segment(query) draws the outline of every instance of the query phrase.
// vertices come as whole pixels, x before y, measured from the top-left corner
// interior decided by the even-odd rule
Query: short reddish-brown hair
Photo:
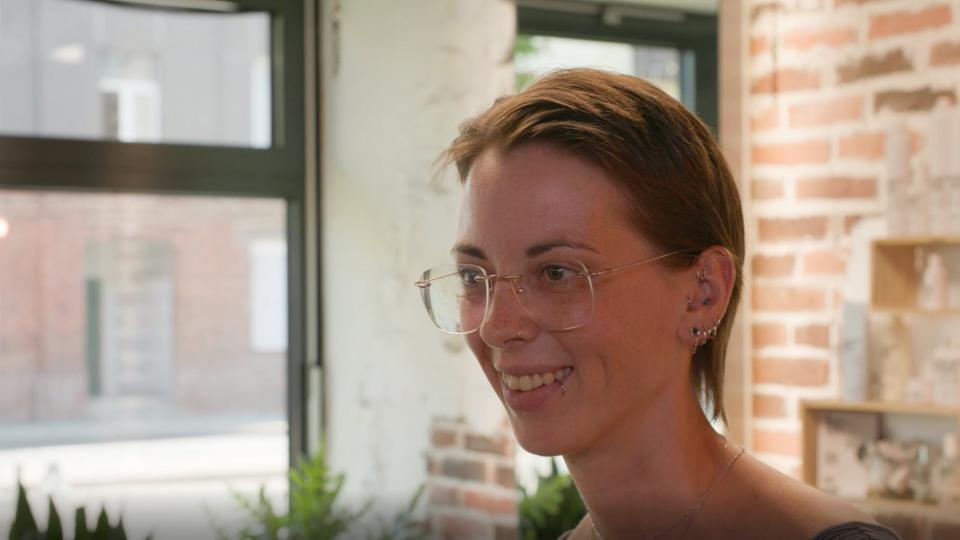
[[[573,153],[600,166],[624,194],[630,221],[647,240],[666,252],[698,253],[711,246],[722,246],[732,253],[737,274],[728,307],[715,339],[696,351],[691,362],[691,385],[703,393],[713,418],[725,418],[723,403],[723,377],[726,351],[734,316],[742,291],[742,263],[744,255],[744,230],[741,204],[735,182],[711,130],[682,104],[653,85],[638,78],[592,69],[569,69],[548,74],[517,95],[499,98],[487,111],[465,122],[444,155],[447,165],[454,162],[464,183],[477,157],[488,148],[506,151],[528,141],[546,142]],[[665,258],[662,263],[674,267],[690,267],[698,257]]]

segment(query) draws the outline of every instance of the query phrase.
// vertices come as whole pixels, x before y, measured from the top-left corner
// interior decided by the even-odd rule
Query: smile
[[[573,371],[572,367],[568,366],[557,370],[538,374],[517,376],[501,372],[498,372],[502,381],[510,390],[517,391],[527,391],[565,380]]]

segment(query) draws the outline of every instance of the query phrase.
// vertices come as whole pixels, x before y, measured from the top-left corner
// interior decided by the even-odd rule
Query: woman
[[[429,315],[442,330],[463,334],[504,406],[520,446],[544,456],[562,455],[589,511],[581,523],[566,536],[570,539],[733,538],[822,539],[897,538],[862,511],[783,475],[747,455],[713,430],[701,405],[701,398],[713,419],[724,418],[722,386],[725,351],[742,286],[743,220],[736,185],[708,128],[672,98],[640,79],[594,70],[577,69],[550,74],[519,95],[498,100],[488,111],[465,123],[445,156],[457,166],[465,191],[453,265],[427,270],[419,283]]]

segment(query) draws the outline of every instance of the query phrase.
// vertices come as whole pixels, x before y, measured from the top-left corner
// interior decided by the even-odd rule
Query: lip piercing
[[[561,391],[562,395],[565,395],[566,390],[565,386],[561,381],[560,383]]]

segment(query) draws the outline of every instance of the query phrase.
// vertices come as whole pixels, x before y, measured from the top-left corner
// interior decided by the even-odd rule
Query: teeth
[[[567,378],[573,371],[573,367],[567,367],[550,372],[540,374],[517,376],[504,373],[500,373],[501,379],[508,388],[515,391],[519,390],[523,391],[527,391],[551,384],[555,382],[560,382]]]

